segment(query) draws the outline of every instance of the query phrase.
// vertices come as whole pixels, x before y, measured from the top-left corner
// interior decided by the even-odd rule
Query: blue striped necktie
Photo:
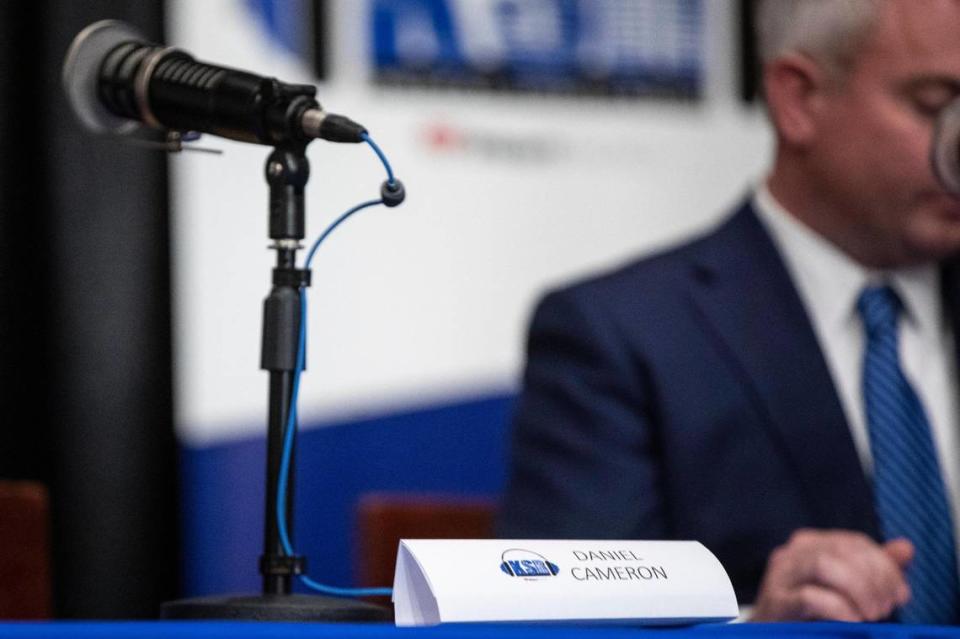
[[[863,371],[863,391],[874,466],[875,504],[884,540],[906,537],[915,545],[916,555],[906,574],[912,593],[911,601],[900,610],[899,617],[903,623],[949,624],[957,622],[958,604],[957,562],[951,514],[930,427],[922,403],[902,371],[899,360],[897,322],[902,304],[896,293],[888,286],[873,286],[864,290],[857,304],[867,335]]]

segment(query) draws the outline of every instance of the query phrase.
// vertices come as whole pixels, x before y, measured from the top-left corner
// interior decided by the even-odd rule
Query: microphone
[[[76,36],[68,51],[63,68],[62,80],[68,100],[80,121],[93,132],[126,135],[136,132],[145,125],[156,129],[206,133],[239,141],[276,146],[292,142],[305,144],[315,138],[338,142],[362,143],[366,128],[345,117],[323,111],[315,97],[316,87],[309,85],[284,83],[277,79],[198,61],[182,50],[149,42],[133,27],[117,20],[105,20],[89,25]]]
[[[943,187],[951,194],[960,196],[960,99],[956,99],[940,111],[936,123],[931,151],[931,160],[935,174]]]

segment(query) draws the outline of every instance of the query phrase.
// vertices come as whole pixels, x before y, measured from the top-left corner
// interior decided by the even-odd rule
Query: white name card
[[[562,621],[628,621],[641,624],[662,625],[728,621],[738,617],[737,603],[729,577],[716,557],[699,542],[681,541],[461,540],[417,540],[400,541],[394,584],[395,621],[398,626],[416,626],[455,622]]]

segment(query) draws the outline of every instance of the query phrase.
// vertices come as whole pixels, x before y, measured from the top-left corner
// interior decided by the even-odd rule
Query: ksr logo
[[[501,570],[508,575],[514,577],[532,578],[555,577],[559,572],[559,567],[549,561],[543,556],[532,551],[521,549],[510,549],[502,552]]]

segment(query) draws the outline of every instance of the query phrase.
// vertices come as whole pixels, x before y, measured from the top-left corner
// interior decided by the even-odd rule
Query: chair
[[[357,550],[355,566],[359,583],[366,586],[390,586],[393,582],[399,539],[419,538],[423,539],[492,538],[496,503],[489,499],[439,495],[402,493],[370,493],[361,497],[357,509]]]
[[[0,480],[0,619],[43,619],[50,618],[52,610],[50,555],[49,499],[46,487],[36,482]]]

